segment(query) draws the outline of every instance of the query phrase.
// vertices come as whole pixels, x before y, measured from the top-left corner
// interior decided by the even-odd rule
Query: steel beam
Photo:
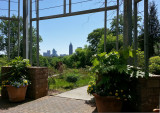
[[[134,0],[134,49],[136,52],[137,48],[137,42],[138,44],[137,39],[137,4],[136,0]],[[134,58],[134,65],[137,66],[137,55],[135,53]]]
[[[124,20],[123,35],[123,39],[124,47],[128,47],[130,45],[131,47],[132,43],[132,0],[124,0]]]
[[[107,10],[105,10],[104,13],[104,52],[106,52],[106,45],[107,31]],[[105,9],[107,6],[107,0],[105,0]]]
[[[63,1],[64,4],[63,3],[64,8],[64,9],[63,13],[66,14],[66,0],[64,0],[64,3]]]
[[[147,70],[149,70],[148,66],[149,62],[149,52],[148,47],[149,49],[148,40],[148,0],[144,0],[144,50],[145,64],[145,76],[148,77],[149,75],[149,71]]]
[[[116,33],[117,31],[116,36],[117,34],[116,39],[116,49],[118,52],[119,46],[119,0],[117,0],[117,7],[118,5],[117,10],[117,20],[116,25],[117,23],[116,28]]]
[[[36,23],[37,35],[37,66],[39,66],[39,20],[37,19]],[[39,0],[36,0],[36,5],[37,5],[36,9],[37,7],[36,12],[36,18],[40,18],[39,17]]]
[[[28,0],[23,0],[23,57],[24,59],[28,59]]]
[[[135,3],[141,2],[143,0],[134,0]]]
[[[8,20],[8,60],[10,60],[10,20]],[[10,0],[8,2],[8,18],[10,18]]]
[[[31,21],[32,17],[32,0],[30,0],[30,43],[29,45],[30,49],[29,50],[30,54],[30,58],[29,56],[30,60],[30,64],[32,65],[32,41],[33,43],[32,34],[32,19]]]
[[[80,15],[85,14],[94,13],[103,11],[108,10],[106,11],[111,10],[117,9],[117,5],[113,5],[115,6],[111,6],[104,8],[106,7],[102,8],[99,8],[95,9],[87,10],[76,12],[69,13],[65,14],[56,15],[46,16],[37,18],[33,18],[32,21],[36,21],[38,19],[39,20],[43,20],[57,18],[65,17],[72,16]]]
[[[20,54],[20,0],[18,0],[18,58]]]
[[[69,0],[69,13],[71,13],[72,2],[73,1]]]

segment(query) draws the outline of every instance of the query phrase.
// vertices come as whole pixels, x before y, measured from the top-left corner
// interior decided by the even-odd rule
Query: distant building
[[[66,56],[67,56],[67,54],[60,54],[60,56],[63,56],[61,57]]]
[[[73,47],[72,43],[70,43],[69,48],[69,55],[73,54]]]
[[[57,51],[53,48],[52,52],[52,56],[58,56],[57,53]]]
[[[78,50],[78,48],[82,49],[82,47],[77,47]]]
[[[50,51],[51,50],[47,50],[47,52],[44,52],[43,55],[44,56],[50,57],[51,56]]]

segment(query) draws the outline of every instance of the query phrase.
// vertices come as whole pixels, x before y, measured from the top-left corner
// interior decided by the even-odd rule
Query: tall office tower
[[[70,43],[69,48],[69,55],[73,54],[73,47],[72,43]]]

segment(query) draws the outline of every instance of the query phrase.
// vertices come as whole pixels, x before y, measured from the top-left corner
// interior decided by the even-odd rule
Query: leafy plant
[[[67,75],[66,80],[67,82],[76,83],[78,80],[79,76],[76,74],[72,74],[72,73],[69,75]]]
[[[2,81],[2,86],[9,85],[15,86],[16,87],[25,86],[29,84],[30,83],[28,79],[28,69],[26,68],[30,66],[29,61],[28,59],[23,59],[20,57],[16,57],[16,58],[10,61],[7,65],[7,66],[11,66],[11,70],[3,75],[2,75],[5,79],[6,80]]]
[[[149,71],[154,74],[160,75],[160,57],[158,56],[153,56],[155,57],[151,57],[149,60],[150,65],[149,66]]]
[[[131,98],[132,92],[131,93],[133,86],[132,88],[132,84],[129,84],[133,81],[132,80],[136,74],[137,69],[131,66],[127,66],[128,58],[133,57],[134,53],[135,52],[131,49],[133,48],[124,48],[117,51],[112,51],[109,53],[103,53],[96,55],[93,56],[93,60],[92,61],[93,65],[91,69],[91,71],[94,75],[95,72],[97,76],[95,80],[91,81],[88,87],[88,93],[91,94],[95,93],[101,96],[116,96],[118,100],[119,99],[127,99]]]

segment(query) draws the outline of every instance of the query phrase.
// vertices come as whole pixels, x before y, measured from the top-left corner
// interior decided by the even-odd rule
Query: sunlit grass
[[[87,71],[85,69],[81,69],[77,70],[78,69],[74,70],[76,69],[70,69],[67,71],[66,69],[65,72],[63,74],[55,77],[52,77],[48,79],[49,89],[51,90],[66,91],[76,88],[81,87],[87,85],[88,85],[88,83],[90,80],[90,76],[89,76]],[[74,74],[78,75],[78,81],[74,83],[68,82],[66,80],[66,76],[69,74]]]

